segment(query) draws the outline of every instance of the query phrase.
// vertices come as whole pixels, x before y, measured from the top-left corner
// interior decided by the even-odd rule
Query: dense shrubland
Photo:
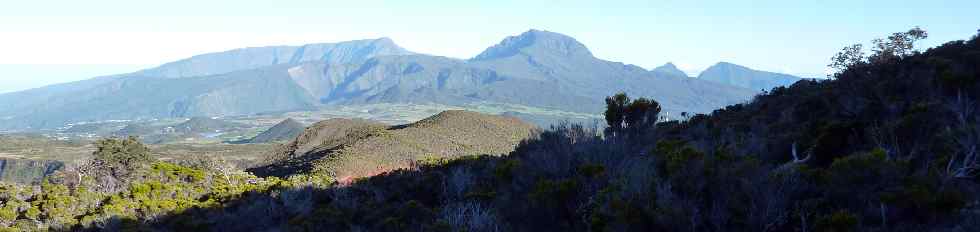
[[[149,229],[183,231],[205,230],[378,231],[931,231],[979,231],[977,145],[980,141],[980,95],[980,38],[966,41],[956,41],[922,52],[882,48],[870,56],[850,57],[845,68],[828,81],[807,80],[762,94],[749,103],[730,106],[707,115],[694,115],[683,121],[659,122],[657,102],[620,95],[608,99],[607,130],[571,124],[557,125],[520,144],[509,156],[469,156],[453,159],[425,159],[408,168],[339,184],[324,176],[297,175],[287,178],[262,178],[203,165],[144,162],[137,156],[104,164],[124,164],[118,172],[115,165],[96,166],[104,172],[131,175],[114,190],[106,190],[97,177],[82,175],[81,181],[71,182],[71,170],[36,187],[5,186],[1,195],[0,224],[26,230],[41,225],[54,229]],[[110,140],[99,145],[123,148],[99,149],[140,155],[138,144]],[[906,41],[898,33],[893,41]]]
[[[122,139],[107,139],[96,142],[97,150],[85,164],[67,169],[44,180],[40,185],[28,186],[5,184],[0,185],[0,226],[9,231],[64,230],[118,230],[139,229],[141,224],[159,217],[191,209],[220,207],[223,203],[240,197],[247,193],[256,194],[276,189],[316,183],[331,184],[330,178],[299,175],[289,179],[269,178],[259,178],[247,173],[230,170],[226,164],[210,159],[183,160],[177,163],[153,161],[148,148],[134,138]]]

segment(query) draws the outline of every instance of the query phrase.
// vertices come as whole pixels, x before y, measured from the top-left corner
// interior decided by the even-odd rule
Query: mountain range
[[[72,122],[87,121],[243,115],[261,113],[316,110],[319,106],[376,103],[434,103],[452,105],[483,102],[504,103],[564,111],[597,114],[603,109],[602,97],[620,91],[635,96],[645,96],[659,101],[667,112],[707,112],[722,106],[746,101],[758,92],[757,83],[765,82],[768,76],[753,75],[762,72],[744,68],[713,67],[697,78],[689,78],[670,64],[651,71],[635,66],[596,58],[587,47],[571,37],[550,31],[532,30],[508,38],[470,59],[457,59],[410,52],[387,38],[295,46],[254,47],[200,55],[132,73],[107,76],[0,95],[0,129],[32,129],[55,128]]]

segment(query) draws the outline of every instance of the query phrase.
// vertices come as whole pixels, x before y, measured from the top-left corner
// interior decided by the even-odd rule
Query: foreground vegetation
[[[508,156],[470,156],[454,159],[429,159],[404,169],[339,184],[327,176],[299,175],[263,178],[229,170],[209,161],[175,163],[151,162],[144,147],[134,140],[108,140],[99,143],[91,164],[66,171],[37,187],[4,186],[0,222],[14,230],[82,230],[87,229],[189,231],[207,230],[228,231],[280,230],[303,231],[681,231],[980,231],[977,147],[980,142],[980,107],[977,103],[980,91],[980,38],[954,42],[920,53],[904,50],[907,41],[926,36],[913,30],[882,41],[871,56],[842,52],[842,70],[830,81],[801,81],[788,88],[778,88],[757,97],[750,103],[730,106],[707,115],[694,115],[683,121],[658,122],[659,103],[618,94],[607,99],[606,130],[561,124],[524,142]]]
[[[310,186],[311,181],[329,185],[332,181],[328,178],[314,179],[308,176],[298,175],[289,179],[269,178],[259,178],[247,173],[235,171],[228,165],[214,160],[202,159],[177,163],[154,161],[148,148],[132,137],[128,139],[105,139],[97,142],[97,150],[86,164],[63,171],[46,179],[38,186],[0,184],[0,225],[11,231],[78,230],[88,229],[113,230],[138,229],[140,223],[153,218],[194,208],[212,208],[248,193],[256,194],[281,189],[286,189],[298,186]]]
[[[40,184],[44,178],[68,166],[75,166],[86,161],[88,157],[97,148],[91,144],[95,140],[73,140],[63,141],[32,134],[6,134],[0,136],[0,182],[6,182],[24,184]],[[277,148],[278,144],[200,144],[179,143],[181,144],[165,144],[149,145],[155,159],[176,162],[183,160],[192,160],[198,157],[207,157],[227,163],[239,169],[244,169],[264,158],[270,152]]]

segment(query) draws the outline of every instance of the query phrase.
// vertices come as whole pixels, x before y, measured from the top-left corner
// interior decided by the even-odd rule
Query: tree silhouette
[[[914,45],[915,42],[928,38],[928,33],[917,26],[905,32],[900,32],[894,33],[886,38],[879,38],[872,40],[872,54],[869,56],[864,53],[863,44],[855,44],[845,47],[831,58],[831,63],[827,66],[835,71],[831,75],[831,77],[842,72],[850,67],[862,64],[872,63],[879,64],[887,62],[914,54],[916,51]]]
[[[624,112],[626,108],[630,101],[629,97],[624,93],[621,92],[609,97],[605,99],[607,107],[606,106],[605,117],[608,126],[609,126],[606,130],[606,135],[614,135],[619,132],[624,128],[624,119],[625,117]]]
[[[625,132],[632,134],[636,134],[651,128],[656,124],[661,108],[660,104],[656,101],[645,98],[639,98],[635,100],[631,100],[625,93],[617,93],[617,94],[606,98],[607,108],[605,112],[606,121],[609,127],[606,130],[606,136],[614,136],[621,135]]]

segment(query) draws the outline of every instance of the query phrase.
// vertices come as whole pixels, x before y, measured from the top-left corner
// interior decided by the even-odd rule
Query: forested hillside
[[[3,188],[0,224],[25,229],[41,226],[57,230],[137,229],[171,231],[269,231],[280,230],[313,231],[331,230],[350,231],[979,231],[977,146],[980,141],[980,38],[951,42],[919,53],[911,48],[914,41],[927,37],[924,31],[915,29],[875,41],[871,54],[866,56],[852,45],[835,57],[833,66],[840,71],[827,81],[805,80],[761,94],[748,103],[729,106],[706,115],[686,115],[683,121],[658,121],[662,106],[655,100],[617,94],[606,99],[606,129],[588,128],[578,125],[559,125],[523,142],[508,156],[469,156],[452,159],[432,159],[408,168],[340,183],[325,175],[301,173],[285,178],[259,178],[246,173],[230,172],[211,162],[176,164],[147,161],[145,148],[133,139],[101,141],[90,165],[64,172],[38,189],[10,186]]]

